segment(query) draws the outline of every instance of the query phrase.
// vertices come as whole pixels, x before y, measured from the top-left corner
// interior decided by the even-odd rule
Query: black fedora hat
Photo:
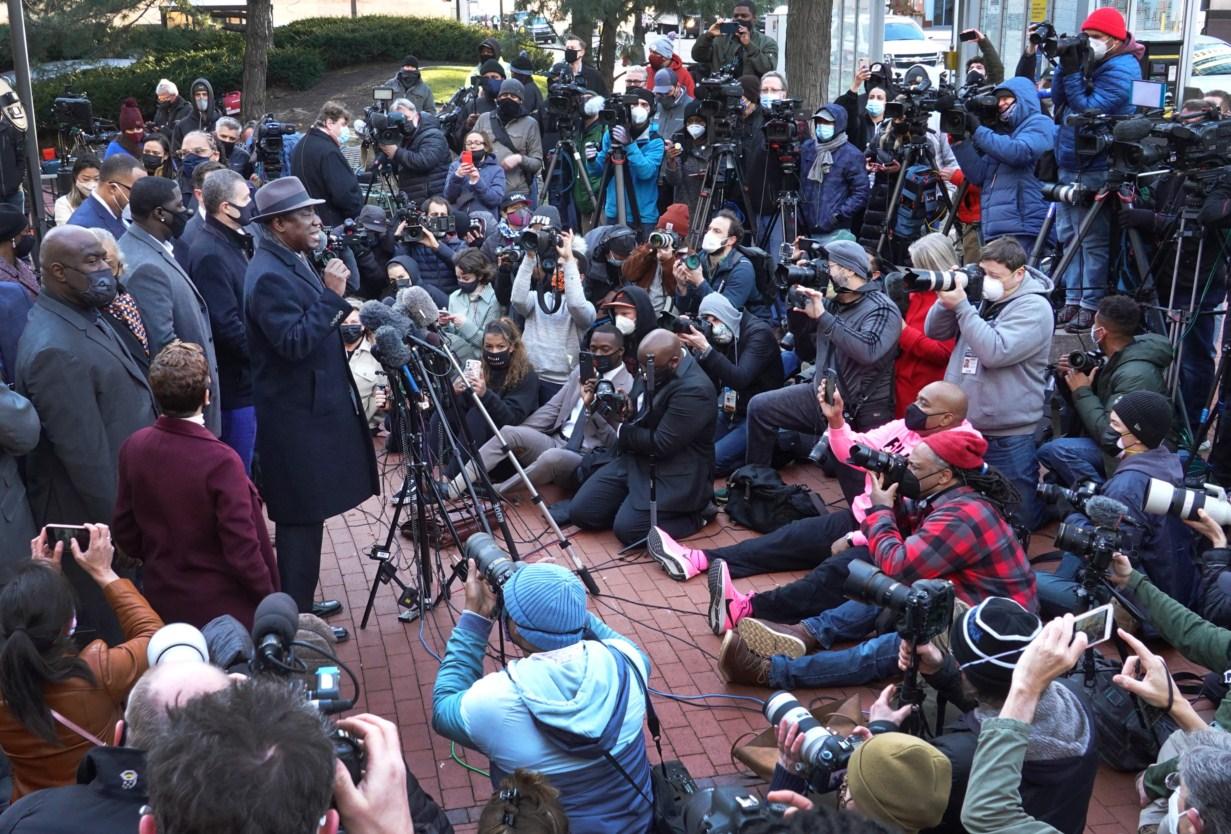
[[[254,221],[266,222],[274,217],[306,207],[324,204],[324,200],[311,198],[299,178],[294,176],[287,176],[272,181],[261,187],[255,194],[256,214],[252,217]]]

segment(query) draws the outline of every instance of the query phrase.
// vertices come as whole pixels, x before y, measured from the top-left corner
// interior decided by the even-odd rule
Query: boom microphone
[[[1086,516],[1098,527],[1115,529],[1119,527],[1129,514],[1128,506],[1117,500],[1106,496],[1096,495],[1087,499],[1084,510]]]
[[[1117,141],[1135,142],[1145,138],[1150,134],[1155,122],[1147,118],[1135,118],[1116,123],[1113,129],[1113,138]]]
[[[359,310],[360,321],[367,330],[374,333],[382,327],[388,326],[397,331],[399,337],[410,329],[411,321],[405,316],[378,300],[371,300],[364,303]]]
[[[397,298],[397,304],[404,309],[414,323],[425,330],[434,328],[437,324],[440,310],[427,291],[423,287],[413,286],[399,292]]]
[[[290,645],[295,638],[298,627],[298,608],[292,597],[282,592],[276,592],[265,597],[259,604],[255,612],[252,636],[257,651],[252,663],[255,669],[282,668],[291,654]]]

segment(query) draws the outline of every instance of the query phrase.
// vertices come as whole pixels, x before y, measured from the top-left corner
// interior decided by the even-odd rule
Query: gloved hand
[[[1078,72],[1082,67],[1087,51],[1079,48],[1071,48],[1063,50],[1059,55],[1059,61],[1062,71],[1066,74],[1073,74]]]
[[[982,126],[982,122],[976,114],[969,112],[965,113],[965,122],[967,133],[972,136],[978,127]]]
[[[1155,215],[1153,211],[1145,209],[1122,207],[1118,214],[1118,220],[1121,227],[1127,229],[1136,229],[1144,231],[1151,230],[1155,227]]]
[[[629,136],[627,128],[622,125],[617,125],[611,129],[611,136],[612,144],[627,145],[629,141]]]
[[[595,159],[598,153],[598,149],[595,143],[591,142],[588,142],[584,144],[585,157],[589,162]]]

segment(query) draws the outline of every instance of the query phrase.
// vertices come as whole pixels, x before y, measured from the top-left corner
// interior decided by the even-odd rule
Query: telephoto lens
[[[492,536],[486,533],[475,533],[467,539],[464,550],[466,558],[474,560],[480,572],[493,588],[500,589],[513,573],[521,567],[521,563],[513,561],[495,542]]]
[[[680,242],[679,238],[674,232],[667,230],[656,230],[650,233],[647,242],[649,247],[653,249],[673,249],[677,248]]]
[[[849,463],[870,472],[875,472],[882,475],[886,486],[900,483],[908,470],[908,459],[904,456],[874,449],[855,443],[851,448],[849,455]]]
[[[909,600],[911,588],[893,579],[870,563],[859,560],[849,562],[848,574],[843,591],[848,597],[884,608],[889,608],[900,611],[905,608]]]
[[[906,269],[903,273],[903,283],[906,289],[911,292],[928,291],[948,291],[965,286],[966,280],[965,274],[957,271],[941,271]]]
[[[789,691],[777,691],[767,700],[763,713],[775,728],[782,720],[789,720],[797,725],[799,733],[805,736],[800,756],[803,762],[814,768],[820,769],[828,773],[845,767],[855,746],[849,739],[835,734],[820,724],[804,706]]]
[[[1226,492],[1219,486],[1207,483],[1201,491],[1179,487],[1162,480],[1151,478],[1147,491],[1145,505],[1146,512],[1157,515],[1170,514],[1185,520],[1198,520],[1197,510],[1202,509],[1218,524],[1223,527],[1231,526],[1231,503],[1228,503]]]

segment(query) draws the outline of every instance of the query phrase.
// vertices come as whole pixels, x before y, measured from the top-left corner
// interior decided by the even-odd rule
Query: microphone
[[[187,623],[171,623],[161,628],[152,635],[147,646],[147,655],[149,666],[153,667],[161,663],[193,662],[209,662],[210,658],[206,639],[200,630]]]
[[[1113,129],[1113,138],[1118,141],[1136,142],[1148,136],[1154,127],[1155,122],[1147,118],[1135,118],[1116,123]]]
[[[399,292],[397,298],[397,304],[404,308],[410,319],[421,328],[427,330],[435,328],[439,317],[439,308],[425,289],[417,286],[412,286]]]
[[[294,640],[298,627],[298,606],[287,593],[277,592],[266,596],[256,608],[252,637],[257,650],[252,665],[258,670],[271,667],[280,669],[285,666],[290,655],[290,643]]]
[[[387,324],[377,327],[374,334],[374,343],[372,349],[372,354],[385,368],[399,368],[411,361],[411,353],[405,342],[403,334],[394,325]]]
[[[1129,512],[1128,506],[1117,500],[1106,496],[1095,495],[1086,500],[1084,511],[1086,516],[1098,527],[1117,529],[1125,519]]]
[[[395,329],[399,335],[407,332],[411,326],[409,318],[381,302],[376,300],[371,300],[364,303],[359,310],[359,317],[361,322],[366,329],[373,333],[382,327],[389,326]]]

